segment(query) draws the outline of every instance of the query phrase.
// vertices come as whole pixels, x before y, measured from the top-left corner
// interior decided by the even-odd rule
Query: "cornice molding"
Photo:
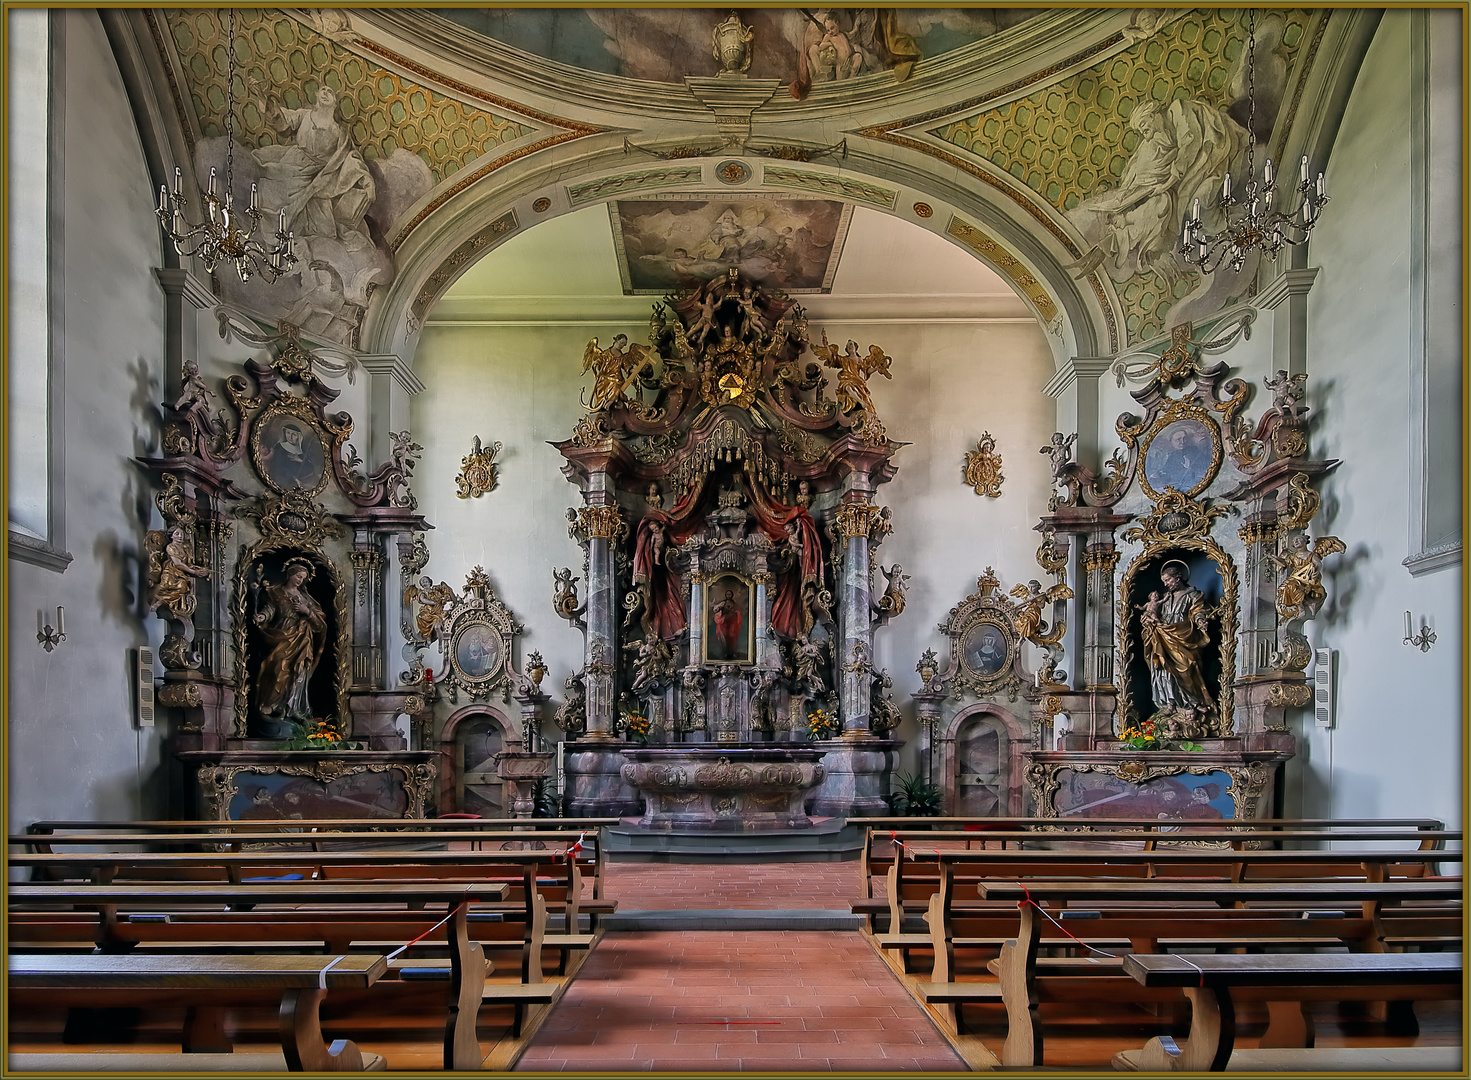
[[[1097,379],[1110,370],[1114,362],[1112,358],[1088,357],[1075,357],[1067,360],[1043,389],[1044,394],[1052,398],[1057,398],[1079,381],[1085,379]]]

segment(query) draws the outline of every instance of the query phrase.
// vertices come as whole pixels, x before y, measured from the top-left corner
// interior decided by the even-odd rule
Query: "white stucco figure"
[[[309,242],[314,237],[329,237],[341,241],[350,252],[373,246],[364,217],[376,194],[376,185],[361,154],[352,147],[346,128],[335,120],[337,97],[329,87],[322,86],[311,108],[283,109],[274,98],[265,103],[263,111],[268,122],[279,132],[295,134],[293,143],[261,147],[251,151],[260,170],[260,203],[269,213],[284,210],[287,228]]]
[[[1100,268],[1115,282],[1124,282],[1137,275],[1157,271],[1170,281],[1184,269],[1178,251],[1183,220],[1198,197],[1204,210],[1216,204],[1223,177],[1246,146],[1247,132],[1224,112],[1187,98],[1163,106],[1150,100],[1137,105],[1129,117],[1129,125],[1140,137],[1116,187],[1089,197],[1067,214],[1090,246],[1079,260],[1075,274],[1080,277]]]

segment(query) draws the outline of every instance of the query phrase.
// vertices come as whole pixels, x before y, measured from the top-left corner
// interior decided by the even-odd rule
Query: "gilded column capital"
[[[833,525],[835,534],[844,541],[862,536],[876,542],[892,531],[891,512],[889,508],[867,503],[843,503],[834,510]]]
[[[626,535],[628,530],[617,505],[597,505],[584,507],[577,509],[576,531],[589,539],[593,538],[610,540]]]
[[[1117,566],[1120,559],[1120,552],[1115,549],[1090,549],[1084,551],[1080,560],[1082,570],[1086,573],[1098,570],[1111,575]]]

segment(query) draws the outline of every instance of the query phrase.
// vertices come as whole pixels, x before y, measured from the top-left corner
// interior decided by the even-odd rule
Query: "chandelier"
[[[211,167],[203,203],[204,217],[195,225],[186,218],[187,201],[182,192],[182,170],[175,167],[172,191],[161,185],[156,213],[166,234],[180,255],[199,258],[207,271],[212,273],[220,262],[232,261],[242,283],[258,274],[271,283],[298,261],[294,248],[294,233],[286,231],[285,209],[281,209],[273,245],[269,249],[256,235],[260,225],[257,185],[252,182],[248,206],[241,212],[233,205],[234,85],[236,12],[230,9],[227,61],[228,103],[226,117],[227,156],[223,199],[217,193],[216,169]]]
[[[1239,197],[1228,171],[1224,177],[1220,205],[1224,228],[1216,234],[1207,233],[1202,222],[1199,197],[1195,199],[1182,231],[1181,254],[1185,261],[1208,275],[1227,263],[1233,272],[1239,272],[1255,248],[1274,261],[1285,245],[1297,246],[1306,243],[1327,200],[1322,172],[1311,180],[1308,156],[1302,156],[1296,207],[1285,211],[1273,207],[1278,188],[1271,158],[1266,158],[1260,183],[1254,173],[1255,116],[1254,73],[1254,19],[1248,22],[1247,79],[1249,114],[1245,173],[1247,180]]]

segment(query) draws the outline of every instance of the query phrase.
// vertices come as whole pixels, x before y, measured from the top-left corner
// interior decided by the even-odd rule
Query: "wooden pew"
[[[1463,980],[1462,953],[1321,954],[1272,955],[1131,955],[1124,958],[1123,971],[1145,987],[1181,987],[1193,1006],[1190,1036],[1183,1046],[1168,1037],[1151,1039],[1141,1051],[1122,1051],[1115,1059],[1117,1068],[1151,1071],[1225,1071],[1232,1055],[1236,1028],[1234,999],[1269,994],[1275,1000],[1285,995],[1297,1000],[1321,998],[1340,1001],[1348,991],[1368,989],[1379,1000],[1460,999]],[[1304,1068],[1326,1072],[1344,1068],[1345,1057],[1333,1050],[1298,1057]]]
[[[1059,877],[1137,879],[1161,877],[1204,878],[1236,881],[1345,878],[1371,881],[1399,877],[1422,877],[1426,865],[1460,860],[1460,852],[1423,849],[1379,851],[1293,850],[1241,850],[1236,848],[1204,850],[1188,847],[1148,850],[1081,850],[1069,849],[1009,851],[928,850],[916,846],[891,864],[885,888],[890,926],[901,925],[906,912],[922,901],[925,907],[926,934],[874,934],[879,948],[909,949],[932,946],[937,950],[953,948],[948,929],[956,913],[957,891],[985,881]],[[1213,841],[1223,834],[1201,833],[1191,836],[1193,842]],[[1121,838],[1131,834],[1099,833],[1100,837]]]
[[[1012,882],[982,882],[978,887],[982,899],[1016,905],[1016,934],[989,965],[997,977],[996,983],[959,983],[936,980],[915,987],[922,1000],[940,1006],[939,1018],[957,1031],[961,1027],[960,1004],[1001,1001],[1007,1009],[1008,1031],[1000,1059],[1004,1065],[1032,1067],[1042,1063],[1043,1030],[1038,1007],[1048,1001],[1126,1000],[1168,1002],[1174,995],[1139,985],[1124,974],[1122,956],[1043,959],[1038,954],[1047,921],[1041,903],[1085,905],[1096,917],[1071,921],[1062,933],[1086,943],[1095,938],[1150,936],[1155,943],[1172,936],[1174,947],[1231,947],[1235,931],[1255,942],[1277,938],[1290,947],[1303,927],[1319,933],[1320,919],[1302,919],[1304,913],[1361,905],[1359,920],[1376,927],[1383,908],[1420,901],[1445,902],[1460,900],[1462,884],[1459,880],[1265,882],[1094,881],[1032,879]],[[1272,1022],[1289,1033],[1271,1036],[1277,1045],[1291,1045],[1285,1040],[1306,1038],[1306,1032],[1291,1033],[1292,1024],[1301,1024],[1299,1008],[1295,1014],[1274,1013]],[[1345,937],[1352,933],[1356,921],[1344,915]],[[1372,949],[1372,941],[1358,940],[1360,949]],[[1255,1000],[1278,1001],[1267,992]]]
[[[501,829],[455,830],[444,828],[433,831],[401,829],[386,833],[322,828],[305,832],[232,830],[224,834],[194,832],[168,833],[115,831],[63,833],[29,833],[8,838],[11,850],[31,854],[61,854],[58,849],[124,851],[128,854],[176,849],[219,852],[274,851],[404,851],[429,844],[449,852],[451,844],[469,844],[473,850],[519,851],[526,859],[551,860],[570,858],[577,864],[579,875],[587,883],[570,898],[565,895],[548,898],[563,905],[567,933],[578,933],[580,916],[588,916],[590,929],[595,930],[599,917],[616,911],[617,903],[604,898],[603,873],[607,863],[598,830],[540,830],[532,832]],[[60,859],[50,864],[36,863],[39,872],[65,863]],[[564,888],[570,893],[573,885],[569,879]]]
[[[91,912],[69,921],[87,926],[102,953],[124,954],[127,959],[146,959],[129,950],[158,934],[173,942],[192,941],[199,952],[207,944],[234,952],[253,945],[275,952],[283,940],[302,940],[304,927],[317,928],[323,918],[350,939],[366,933],[377,937],[389,932],[401,945],[442,925],[449,961],[446,983],[445,1068],[480,1069],[482,1057],[475,1029],[480,1004],[487,1001],[512,1005],[519,1021],[528,1004],[551,1004],[561,986],[542,983],[539,964],[524,973],[523,984],[487,983],[484,952],[468,933],[470,907],[503,901],[508,888],[502,883],[301,881],[247,884],[186,883],[13,885],[9,888],[10,939],[24,938],[27,914]],[[193,1034],[223,1031],[217,1016],[214,1021],[189,1020]],[[545,920],[545,901],[532,890],[533,922]],[[422,964],[389,962],[390,974]],[[199,1048],[198,1040],[186,1033],[186,1046]],[[162,1004],[190,1004],[186,996]],[[133,1004],[135,994],[121,999]]]
[[[115,954],[69,955],[8,955],[8,1000],[24,1002],[37,991],[48,991],[50,1002],[81,1006],[95,1005],[104,991],[122,991],[131,1000],[141,993],[176,997],[197,1009],[203,1000],[222,1008],[247,1004],[263,998],[278,1005],[283,1056],[289,1071],[329,1072],[383,1069],[383,1060],[376,1055],[364,1055],[350,1039],[326,1044],[320,1027],[319,1006],[330,989],[371,987],[388,969],[384,956],[364,954],[313,957],[269,954],[246,956],[197,955],[140,957]],[[135,1061],[131,1064],[147,1068],[149,1063]]]
[[[1239,848],[1360,841],[1412,843],[1425,850],[1439,850],[1461,837],[1460,831],[1446,831],[1433,819],[1384,820],[1351,819],[1341,823],[1314,819],[1294,820],[1277,819],[1213,822],[1178,822],[1143,819],[1095,819],[1078,827],[1059,828],[1056,818],[1036,819],[972,819],[997,822],[982,834],[946,827],[885,828],[874,824],[867,830],[859,864],[861,897],[850,905],[854,912],[867,917],[870,931],[878,930],[880,921],[887,915],[889,933],[902,932],[889,902],[875,895],[874,876],[883,882],[905,843],[921,849],[971,847],[978,838],[984,848],[1017,849],[1049,848],[1094,842],[1116,847],[1135,846],[1145,851],[1183,841],[1210,842]],[[916,897],[906,898],[903,910],[915,916],[924,911],[930,891],[922,888]],[[865,823],[874,821],[911,822],[965,820],[961,819],[865,819]],[[1435,868],[1433,859],[1423,865]]]

